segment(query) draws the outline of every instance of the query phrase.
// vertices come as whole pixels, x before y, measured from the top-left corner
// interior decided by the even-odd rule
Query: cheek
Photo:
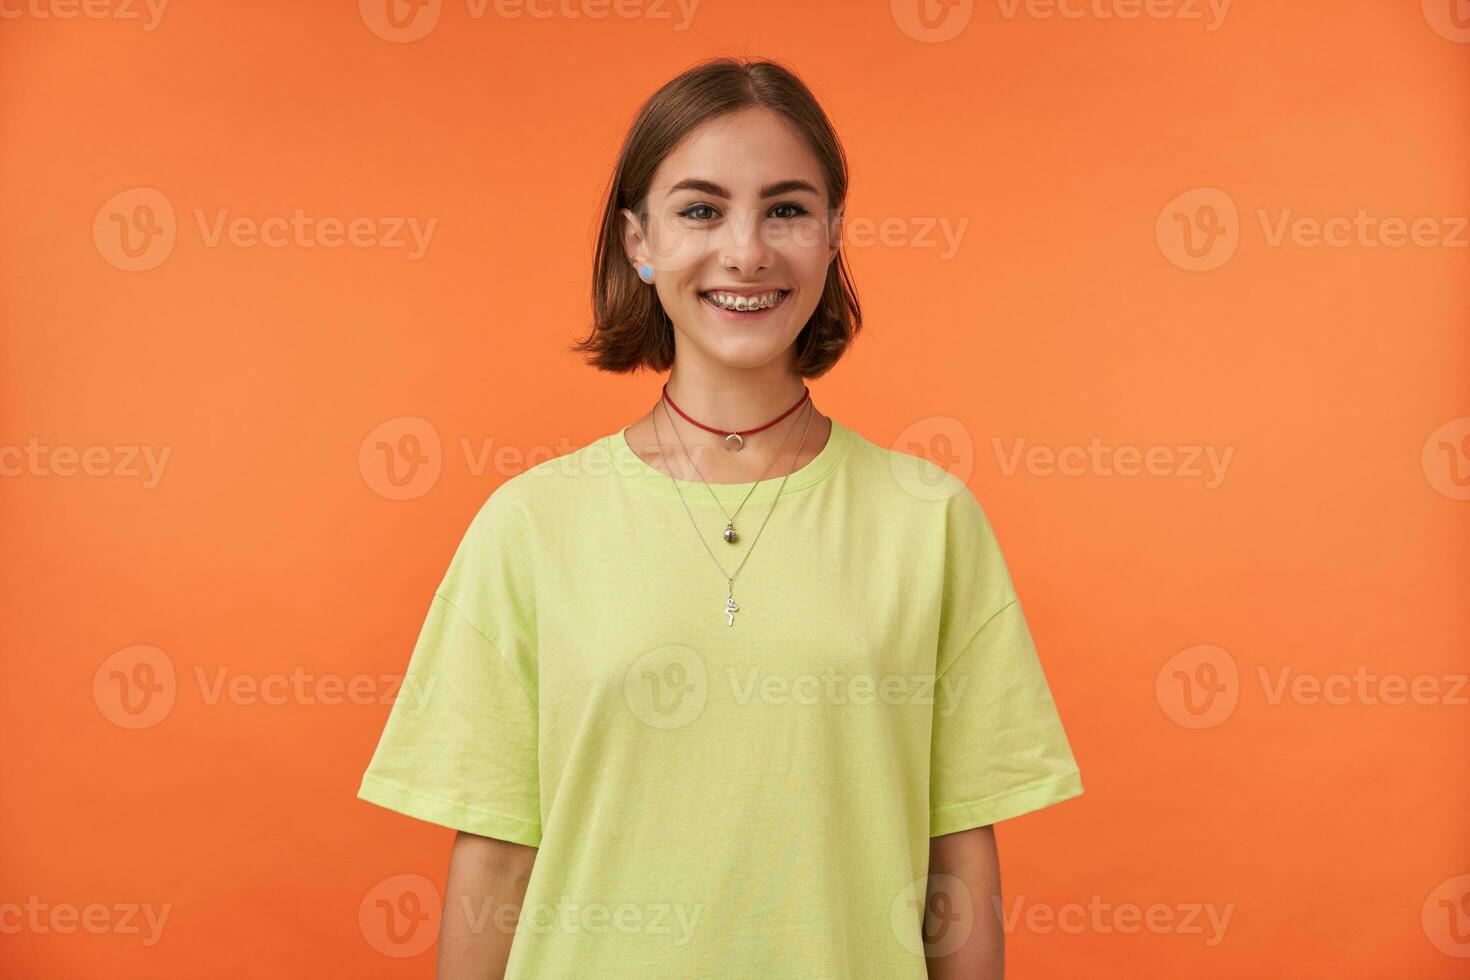
[[[660,276],[670,281],[685,274],[700,261],[712,244],[707,230],[668,223],[658,223],[650,230],[649,243],[658,261]]]
[[[827,231],[821,221],[809,220],[793,224],[783,232],[778,246],[785,264],[795,278],[804,283],[821,282],[825,277],[830,255]]]
[[[825,247],[804,250],[800,255],[794,257],[791,266],[797,279],[812,292],[819,292],[825,280],[829,264],[829,254]]]

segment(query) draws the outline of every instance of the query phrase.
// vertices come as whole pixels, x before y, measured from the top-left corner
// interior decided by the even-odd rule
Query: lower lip
[[[755,311],[743,312],[735,310],[726,309],[715,304],[703,295],[700,296],[701,301],[716,313],[732,320],[747,321],[759,320],[781,309],[789,299],[789,291],[775,305],[765,309]]]

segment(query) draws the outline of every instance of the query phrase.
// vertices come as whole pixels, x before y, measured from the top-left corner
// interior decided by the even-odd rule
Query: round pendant
[[[740,451],[743,447],[743,439],[739,433],[733,432],[725,436],[725,447],[731,451]]]
[[[739,537],[731,524],[727,524],[727,526],[723,532],[723,536],[724,540],[730,543],[735,543]]]

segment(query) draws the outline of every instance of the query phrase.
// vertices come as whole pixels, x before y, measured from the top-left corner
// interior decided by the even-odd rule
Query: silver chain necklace
[[[688,516],[698,539],[727,582],[727,597],[722,611],[727,618],[727,625],[734,626],[734,613],[740,609],[733,597],[733,583],[756,546],[761,533],[773,512],[784,488],[786,481],[790,477],[790,472],[786,473],[782,478],[771,506],[752,540],[751,544],[734,573],[726,573],[723,566],[710,548],[699,530],[698,526],[678,485],[678,482],[670,470],[669,476]],[[801,451],[804,445],[814,408],[814,404],[809,403],[806,412],[806,422],[803,428],[803,433],[793,460],[793,467],[800,458]],[[657,421],[655,412],[653,419],[656,441],[662,446],[661,439],[658,434]],[[700,480],[708,487],[701,474]],[[765,469],[769,470],[770,462]],[[753,484],[751,492],[756,488]],[[747,498],[751,495],[747,492]],[[784,447],[785,438],[782,443]],[[727,524],[727,531],[730,529]],[[711,488],[710,493],[714,493]],[[789,429],[787,435],[789,436]]]
[[[728,513],[708,482],[703,477],[692,455],[684,444],[672,417],[668,419],[682,451],[714,501],[727,518],[726,525],[721,536],[727,543],[734,544],[738,539],[733,522],[753,493],[757,484],[753,484],[733,514]],[[756,482],[764,479],[766,474],[784,447],[794,425],[794,419],[792,426],[788,426],[779,445],[762,471]],[[669,404],[665,398],[660,399],[667,417]],[[653,419],[656,439],[658,439],[656,420],[656,414]]]

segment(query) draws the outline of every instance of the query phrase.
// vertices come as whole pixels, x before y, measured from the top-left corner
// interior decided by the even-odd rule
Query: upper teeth
[[[776,304],[784,294],[780,289],[763,295],[749,297],[719,292],[713,292],[705,294],[712,302],[721,307],[739,310],[747,310],[767,308]]]

